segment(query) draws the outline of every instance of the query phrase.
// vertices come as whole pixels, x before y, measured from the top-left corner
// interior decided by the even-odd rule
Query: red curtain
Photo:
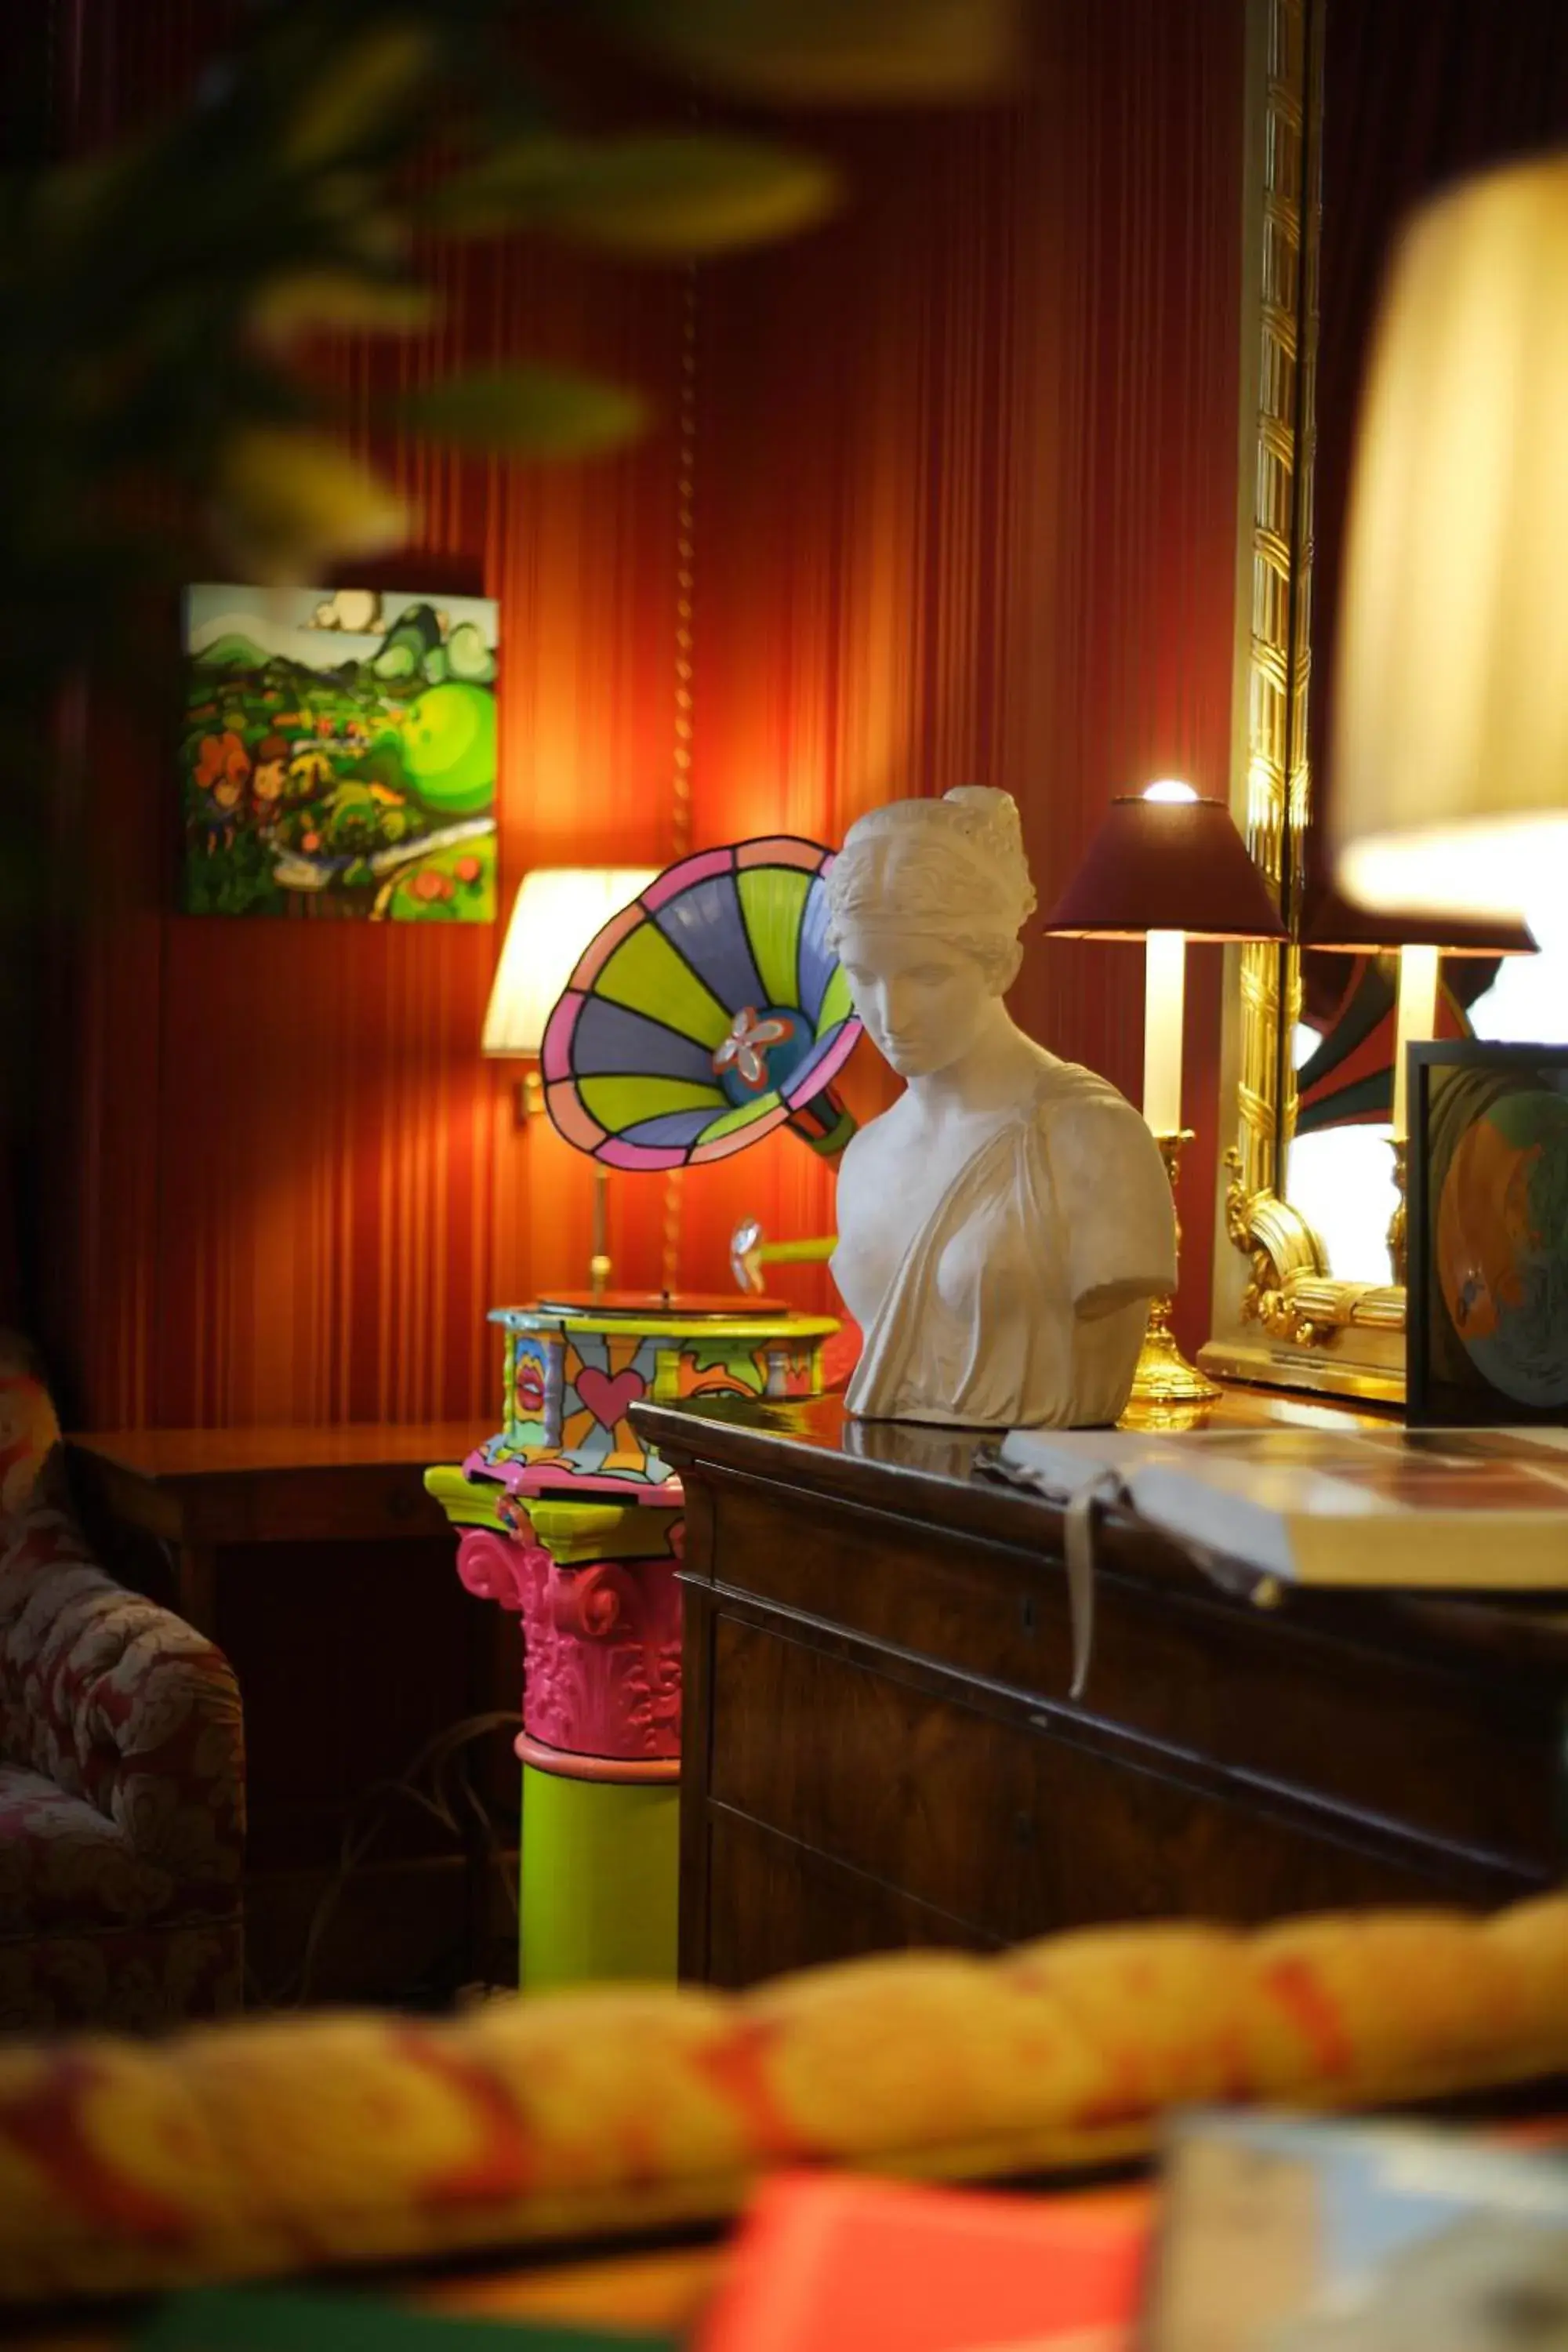
[[[1224,796],[1230,758],[1241,248],[1242,8],[1117,0],[1114,5],[1050,11],[1028,93],[1013,110],[952,120],[889,118],[838,142],[855,201],[849,215],[801,245],[713,270],[703,292],[699,467],[697,822],[702,838],[780,824],[836,842],[858,811],[885,798],[983,781],[1017,796],[1043,909],[1065,883],[1110,796],[1173,773]],[[1034,939],[1012,1004],[1022,1024],[1055,1051],[1100,1069],[1137,1099],[1141,1089],[1142,950]],[[782,1230],[831,1230],[831,1182],[785,1138],[689,1181],[692,1267],[716,1276],[721,1239],[743,1207]],[[1187,1116],[1201,1136],[1186,1167],[1182,1322],[1191,1345],[1208,1332],[1219,955],[1195,950],[1190,996]],[[874,1107],[882,1073],[856,1067],[856,1083]]]
[[[1029,90],[1016,107],[961,120],[919,114],[833,128],[855,194],[849,215],[797,247],[704,268],[698,285],[690,809],[676,788],[679,413],[688,288],[681,273],[634,273],[516,247],[441,257],[447,319],[438,336],[379,354],[345,341],[335,362],[366,431],[379,373],[532,352],[601,367],[647,389],[661,424],[632,454],[588,467],[465,465],[398,443],[380,454],[422,504],[426,560],[464,565],[502,604],[502,880],[542,861],[664,860],[678,847],[784,827],[830,839],[877,799],[984,780],[1017,793],[1043,907],[1066,878],[1110,795],[1171,772],[1223,793],[1229,763],[1241,225],[1242,0],[1052,11]],[[588,1253],[591,1171],[542,1122],[516,1127],[509,1074],[480,1062],[478,1028],[500,938],[485,929],[202,920],[171,916],[173,780],[162,750],[99,711],[91,727],[91,797],[111,883],[83,937],[77,1034],[60,1087],[50,1339],[95,1425],[494,1418],[500,1367],[485,1309],[579,1276]],[[623,1176],[611,1188],[618,1279],[728,1288],[727,1234],[743,1211],[779,1234],[830,1231],[831,1179],[801,1143],[784,1137],[676,1186]],[[1139,951],[1031,940],[1014,1004],[1031,1034],[1138,1094],[1142,981]],[[214,16],[176,0],[84,8],[71,89],[83,134],[95,136],[184,87]],[[1184,1337],[1206,1330],[1218,971],[1197,953],[1190,992]],[[848,1092],[863,1111],[887,1097],[868,1051],[852,1066]],[[825,1297],[825,1276],[805,1274],[791,1295]]]

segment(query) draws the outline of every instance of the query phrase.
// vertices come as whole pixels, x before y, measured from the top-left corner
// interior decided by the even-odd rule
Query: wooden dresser
[[[1217,1584],[1171,1546],[1122,1520],[1102,1529],[1093,1661],[1083,1701],[1069,1702],[1070,1628],[1058,1508],[971,1472],[975,1435],[847,1421],[837,1398],[797,1408],[732,1402],[633,1408],[639,1425],[682,1475],[687,1492],[680,1953],[683,1976],[726,1986],[870,1948],[931,1943],[984,1948],[1082,1923],[1165,1915],[1247,1922],[1321,1906],[1500,1902],[1542,1889],[1558,1877],[1568,1612],[1502,1601],[1292,1593],[1269,1609]],[[1238,1392],[1215,1410],[1226,1420],[1297,1419],[1314,1410]]]

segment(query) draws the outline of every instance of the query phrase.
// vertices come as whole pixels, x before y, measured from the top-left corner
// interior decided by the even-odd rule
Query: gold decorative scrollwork
[[[1405,1297],[1402,1288],[1342,1281],[1332,1277],[1320,1236],[1289,1202],[1270,1192],[1249,1193],[1241,1181],[1242,1157],[1234,1148],[1225,1156],[1232,1176],[1226,1193],[1226,1225],[1233,1245],[1249,1257],[1249,1278],[1243,1302],[1243,1316],[1293,1349],[1326,1347],[1346,1332],[1404,1334]]]
[[[1270,1189],[1248,1190],[1242,1179],[1243,1162],[1240,1151],[1233,1148],[1225,1157],[1233,1176],[1225,1194],[1226,1226],[1233,1245],[1249,1258],[1249,1278],[1242,1300],[1243,1320],[1255,1321],[1268,1334],[1300,1349],[1316,1345],[1326,1334],[1300,1300],[1300,1285],[1321,1283],[1328,1272],[1322,1246],[1312,1228]]]

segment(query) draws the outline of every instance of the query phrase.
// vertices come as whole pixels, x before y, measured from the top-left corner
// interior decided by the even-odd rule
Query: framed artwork
[[[375,920],[495,920],[498,605],[490,599],[378,590],[273,589],[205,583],[186,590],[181,783],[184,836],[179,907],[188,914],[342,916]]]
[[[1410,1048],[1408,1201],[1407,1419],[1420,1425],[1568,1423],[1568,1046],[1466,1043],[1416,1045]]]

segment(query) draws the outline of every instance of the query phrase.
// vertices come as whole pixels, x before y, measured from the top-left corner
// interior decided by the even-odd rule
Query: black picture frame
[[[1408,1093],[1406,1354],[1406,1419],[1414,1426],[1568,1424],[1568,1283],[1546,1298],[1550,1325],[1542,1370],[1533,1370],[1513,1351],[1490,1349],[1489,1339],[1462,1336],[1448,1298],[1456,1285],[1450,1177],[1461,1149],[1484,1122],[1495,1136],[1494,1107],[1524,1095],[1560,1097],[1564,1110],[1546,1116],[1546,1143],[1555,1165],[1568,1148],[1568,1045],[1495,1043],[1468,1039],[1409,1046]],[[1473,1144],[1468,1164],[1484,1216],[1490,1194]],[[1501,1235],[1505,1195],[1498,1189],[1496,1204]],[[1568,1250],[1567,1228],[1552,1236],[1556,1246]],[[1489,1294],[1483,1278],[1478,1294],[1484,1306]],[[1468,1282],[1458,1294],[1461,1304],[1469,1295]]]

